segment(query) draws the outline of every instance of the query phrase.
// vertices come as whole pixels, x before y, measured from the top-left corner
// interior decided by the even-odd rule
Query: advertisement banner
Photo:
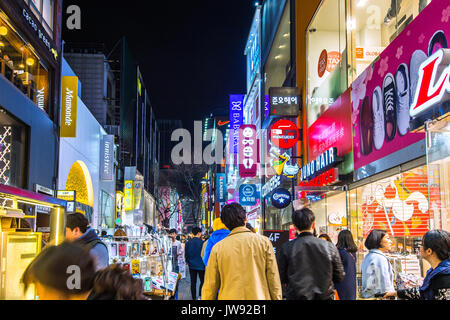
[[[257,173],[258,155],[258,151],[257,130],[255,125],[241,125],[239,131],[239,174],[241,178],[250,178],[255,177]]]
[[[238,95],[230,95],[230,136],[231,140],[230,147],[230,154],[237,154],[239,146],[239,128],[243,122],[243,111],[244,97],[243,93]]]
[[[308,161],[312,161],[332,147],[336,147],[338,151],[338,156],[341,157],[352,151],[352,126],[351,121],[352,117],[351,100],[351,89],[349,88],[308,128],[308,135],[309,139],[308,148]]]
[[[123,204],[123,208],[125,211],[129,211],[133,210],[134,203],[133,192],[133,181],[131,180],[126,180],[124,183],[124,191]]]
[[[225,203],[226,202],[227,194],[226,173],[219,173],[217,174],[216,175],[216,187],[217,197],[217,201],[221,203]]]
[[[72,138],[76,137],[77,119],[77,108],[78,86],[78,77],[74,76],[63,76],[62,79],[61,107],[60,122],[60,138]]]
[[[243,206],[252,206],[256,205],[258,196],[257,192],[257,188],[255,184],[242,184],[239,189],[239,203]]]
[[[101,180],[108,181],[113,181],[114,157],[114,135],[105,135],[102,139],[101,143],[101,147],[100,168],[101,168],[100,173]]]
[[[380,172],[389,168],[425,154],[423,140],[426,136],[422,133],[411,133],[415,128],[423,124],[427,117],[420,117],[425,110],[419,113],[416,109],[428,104],[431,108],[433,104],[439,108],[448,108],[448,104],[441,101],[445,98],[444,91],[449,88],[445,83],[449,63],[448,59],[442,59],[446,50],[441,50],[448,47],[447,39],[450,35],[449,10],[448,1],[436,0],[430,3],[397,37],[381,54],[378,59],[359,76],[352,84],[351,96],[353,111],[352,115],[355,177],[357,179]],[[394,153],[407,147],[401,155]]]

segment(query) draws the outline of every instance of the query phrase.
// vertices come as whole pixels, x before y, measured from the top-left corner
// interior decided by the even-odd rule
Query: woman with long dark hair
[[[352,233],[348,230],[342,230],[338,235],[338,241],[336,245],[340,255],[344,268],[345,273],[345,277],[343,281],[339,283],[335,283],[335,287],[337,291],[340,300],[356,300],[356,257],[357,247],[353,239]]]
[[[398,297],[402,299],[425,300],[450,300],[450,233],[444,230],[431,230],[424,235],[420,252],[422,258],[429,262],[431,266],[427,273],[422,286],[401,290],[388,292],[384,297]]]
[[[30,285],[34,284],[36,288],[38,299],[44,300],[144,300],[143,291],[142,280],[135,279],[125,270],[121,266],[116,264],[99,271],[95,271],[95,264],[94,259],[86,248],[78,244],[74,243],[65,242],[60,245],[47,247],[32,261],[23,274],[22,280],[26,292]]]

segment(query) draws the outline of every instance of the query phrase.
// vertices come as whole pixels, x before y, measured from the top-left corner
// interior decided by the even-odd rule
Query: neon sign
[[[336,159],[337,153],[337,148],[330,148],[325,152],[318,156],[316,160],[312,161],[305,166],[301,170],[301,181],[308,180],[318,174],[322,172],[334,164],[338,160]]]

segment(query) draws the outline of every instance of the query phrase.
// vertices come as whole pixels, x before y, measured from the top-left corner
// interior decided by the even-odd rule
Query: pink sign
[[[241,125],[239,131],[239,176],[243,178],[250,177],[248,178],[255,177],[257,173],[258,154],[258,150],[257,131],[255,125]]]
[[[448,47],[447,38],[450,34],[450,6],[447,0],[435,0],[430,3],[399,35],[381,54],[378,59],[359,76],[352,84],[351,98],[352,106],[354,161],[354,166],[356,170],[409,146],[425,138],[424,133],[411,133],[411,117],[410,110],[420,86],[421,67],[427,59],[441,49]]]
[[[316,159],[321,154],[333,147],[336,147],[338,152],[337,155],[342,156],[352,151],[352,141],[351,108],[351,101],[350,95],[351,89],[348,89],[309,127],[308,132],[309,141],[308,146],[308,160],[311,161]]]

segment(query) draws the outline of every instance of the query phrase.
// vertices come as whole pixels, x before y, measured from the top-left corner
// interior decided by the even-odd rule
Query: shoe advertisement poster
[[[443,53],[450,57],[447,42],[450,35],[450,6],[448,1],[435,0],[430,3],[415,20],[411,22],[370,66],[352,83],[351,97],[352,111],[354,160],[355,178],[359,179],[387,169],[375,163],[379,160],[385,158],[383,166],[388,166],[392,167],[398,164],[397,160],[403,162],[410,160],[404,157],[414,158],[426,153],[419,145],[425,137],[425,133],[413,133],[411,126],[415,119],[417,112],[410,112],[418,103],[423,109],[424,99],[431,100],[439,95],[441,100],[445,100],[445,83],[439,87],[440,78],[439,74],[448,71],[448,59],[442,58]],[[425,80],[427,72],[424,76],[424,63],[435,55],[441,60],[441,66],[435,66],[435,72],[428,79],[428,85]],[[408,147],[408,151],[401,154],[393,155],[394,153]],[[418,92],[426,92],[425,97]]]

